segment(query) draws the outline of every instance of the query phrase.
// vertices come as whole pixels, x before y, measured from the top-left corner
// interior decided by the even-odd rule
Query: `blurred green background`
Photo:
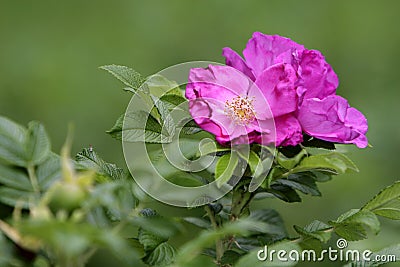
[[[323,198],[305,198],[303,204],[286,204],[271,200],[254,203],[257,207],[276,207],[281,212],[290,230],[293,224],[304,225],[316,218],[323,220],[333,219],[348,209],[359,207],[382,188],[399,179],[398,162],[400,143],[399,105],[400,89],[399,68],[400,48],[400,1],[278,1],[230,1],[226,0],[180,1],[176,0],[164,1],[26,1],[2,0],[0,4],[0,113],[24,124],[31,120],[40,120],[45,124],[53,142],[53,149],[58,152],[65,138],[68,123],[73,122],[75,126],[74,153],[91,144],[108,161],[124,164],[120,144],[105,134],[117,118],[126,108],[130,95],[121,90],[122,85],[97,67],[112,63],[130,66],[146,76],[169,66],[187,61],[205,60],[222,62],[221,49],[227,45],[240,52],[254,31],[287,36],[307,47],[321,50],[340,78],[339,94],[349,99],[350,104],[362,111],[368,119],[370,128],[368,138],[373,147],[361,150],[351,146],[349,153],[360,168],[360,173],[340,176],[321,186]],[[377,249],[400,240],[400,224],[382,220],[383,229],[380,235],[355,245],[362,248]],[[167,212],[180,213],[179,209],[171,209]]]

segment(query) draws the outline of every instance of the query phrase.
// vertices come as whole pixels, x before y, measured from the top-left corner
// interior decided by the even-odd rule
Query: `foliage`
[[[102,67],[124,83],[128,91],[141,96],[145,104],[152,106],[150,114],[129,113],[122,115],[108,132],[114,138],[148,143],[152,164],[171,173],[171,182],[178,184],[205,185],[215,181],[219,188],[228,185],[233,185],[232,191],[219,200],[194,210],[191,216],[178,217],[163,216],[153,209],[146,207],[148,203],[143,193],[127,171],[103,160],[93,148],[85,148],[72,160],[70,156],[71,139],[69,135],[60,155],[51,151],[50,140],[43,125],[35,121],[24,127],[4,117],[0,117],[0,207],[7,211],[0,216],[0,266],[37,266],[85,266],[98,251],[108,250],[121,262],[129,266],[295,266],[298,261],[260,261],[257,257],[258,251],[266,245],[270,249],[301,252],[306,250],[321,251],[338,237],[354,242],[367,238],[369,234],[378,234],[380,230],[379,216],[394,220],[400,220],[400,182],[396,183],[382,190],[362,207],[351,210],[328,222],[315,219],[305,226],[293,225],[296,235],[289,235],[280,213],[272,209],[251,209],[250,205],[254,199],[276,198],[286,202],[301,202],[303,195],[321,197],[320,183],[329,181],[336,175],[359,171],[354,163],[344,154],[335,149],[335,144],[305,136],[303,143],[294,147],[279,147],[275,149],[254,143],[246,154],[241,148],[224,147],[214,142],[200,143],[205,134],[193,121],[174,121],[169,113],[177,107],[184,113],[189,114],[182,92],[178,85],[160,76],[152,76],[146,79],[132,69],[123,66],[111,65]],[[203,171],[196,174],[166,165],[163,155],[158,155],[163,144],[171,143],[176,134],[190,141],[180,143],[188,159],[195,160],[213,156],[215,160]],[[196,231],[196,238],[182,244],[176,240],[188,229]],[[400,257],[399,243],[373,253],[381,255],[389,253]],[[349,262],[349,266],[376,266],[380,264],[359,261]],[[260,186],[251,191],[253,178],[261,179]],[[128,129],[124,127],[125,119],[130,121]],[[166,88],[173,88],[165,94],[159,95]],[[237,177],[238,170],[243,170],[243,177]],[[142,129],[134,125],[146,125]],[[201,144],[194,150],[193,144]]]

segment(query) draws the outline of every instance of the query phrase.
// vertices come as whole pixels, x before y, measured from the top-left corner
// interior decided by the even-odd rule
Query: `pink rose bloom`
[[[287,38],[275,35],[271,36],[256,32],[248,42],[243,52],[244,59],[230,48],[223,48],[223,55],[226,59],[226,64],[241,72],[240,74],[228,67],[218,66],[211,66],[206,69],[192,69],[189,76],[189,83],[186,90],[186,96],[190,102],[190,111],[195,120],[203,129],[216,135],[217,141],[224,144],[229,142],[238,143],[248,143],[255,142],[268,144],[275,140],[275,146],[295,146],[303,141],[303,132],[320,139],[333,142],[346,143],[353,143],[360,147],[365,147],[367,143],[365,135],[368,127],[366,119],[359,111],[350,107],[345,99],[335,95],[338,84],[338,78],[321,53],[315,50],[309,50]],[[275,123],[271,123],[271,117]]]
[[[271,36],[255,32],[243,52],[244,59],[230,48],[223,48],[223,55],[226,59],[226,64],[241,71],[256,83],[263,92],[269,102],[275,119],[276,129],[276,146],[296,145],[302,142],[302,132],[323,140],[341,143],[353,143],[360,147],[365,147],[367,143],[366,133],[368,128],[367,122],[364,116],[357,110],[348,106],[347,102],[343,103],[340,99],[344,99],[335,95],[338,84],[338,77],[320,52],[315,50],[309,50],[287,38],[275,35]],[[269,77],[272,69],[278,66],[294,70],[296,74],[295,81],[295,86],[290,88],[286,87],[283,94],[280,87],[271,89]],[[329,110],[331,119],[335,115],[339,119],[334,123],[321,123],[322,117],[317,118],[316,113],[322,115],[329,111],[323,109],[322,103],[331,103],[333,98],[341,105],[341,109]],[[347,119],[341,120],[343,116],[339,112],[349,114]],[[311,101],[314,108],[313,112],[308,113]],[[310,123],[314,119],[319,122]],[[281,75],[280,79],[287,78]],[[291,73],[289,79],[293,79]],[[273,93],[273,101],[270,94]],[[321,108],[318,113],[317,107]],[[332,112],[337,112],[333,116]]]
[[[274,123],[272,114],[264,97],[258,88],[249,78],[239,71],[229,66],[216,66],[210,65],[208,69],[197,68],[191,69],[189,76],[189,82],[186,89],[186,96],[189,100],[190,113],[197,124],[203,129],[215,135],[218,142],[224,144],[231,142],[235,144],[251,143],[260,138],[261,133],[266,136],[262,139],[268,139],[267,143],[274,142]],[[276,81],[281,84],[286,81]],[[264,126],[259,126],[261,120]]]

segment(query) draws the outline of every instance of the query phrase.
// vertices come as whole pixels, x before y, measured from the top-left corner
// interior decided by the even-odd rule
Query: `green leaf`
[[[321,196],[321,194],[312,175],[308,172],[303,172],[305,173],[297,173],[289,175],[287,179],[279,179],[274,182],[276,183],[288,186],[293,189],[297,190],[305,194],[310,194],[314,196]]]
[[[35,121],[33,121],[28,124],[28,127],[26,145],[27,160],[30,164],[37,165],[45,161],[49,155],[51,147],[49,138],[45,130],[43,125]]]
[[[342,174],[354,171],[358,172],[358,169],[352,161],[348,157],[343,154],[335,152],[330,152],[332,153],[314,155],[303,158],[299,165],[292,170],[292,173],[317,170],[335,174]]]
[[[204,156],[205,155],[214,154],[220,152],[227,152],[231,150],[229,147],[223,147],[217,143],[208,141],[209,142],[202,142],[199,148],[200,153]],[[196,155],[199,156],[201,155]]]
[[[98,174],[106,176],[115,180],[123,179],[125,176],[124,170],[118,167],[114,164],[108,163],[101,159],[95,151],[86,148],[76,155],[76,160],[83,168],[91,170],[95,170]]]
[[[384,189],[380,192],[361,209],[364,210],[369,210],[378,215],[389,218],[389,219],[400,220],[400,181],[397,181],[392,185]]]
[[[245,236],[255,232],[262,232],[266,227],[265,223],[257,221],[253,219],[247,218],[242,219],[234,222],[224,224],[222,228],[215,230],[202,231],[196,238],[188,242],[180,248],[176,261],[176,266],[186,266],[196,258],[202,252],[204,248],[211,246],[216,240],[232,235],[243,235]]]
[[[180,229],[181,225],[179,224],[175,221],[171,221],[170,219],[158,216],[152,216],[150,217],[135,217],[130,219],[130,222],[135,225],[138,226],[154,235],[167,239],[172,236],[176,234]]]
[[[178,97],[183,98],[182,92],[179,88],[178,84],[174,81],[172,81],[163,76],[159,74],[155,74],[148,77],[147,77],[145,85],[149,88],[149,93],[159,98],[159,97],[169,95],[173,95]]]
[[[283,154],[279,152],[277,156],[277,160],[278,164],[286,169],[290,170],[296,166],[301,160],[301,159],[307,155],[307,154],[306,150],[303,149],[297,154],[293,157],[287,157]]]
[[[216,164],[215,171],[215,178],[217,182],[217,186],[220,187],[231,179],[236,168],[238,164],[238,157],[236,153],[231,153],[229,154],[223,155],[223,156],[219,158]]]
[[[184,221],[201,228],[206,229],[212,228],[211,227],[211,223],[207,220],[201,218],[193,217],[184,217],[183,219]]]
[[[125,66],[115,65],[106,65],[99,68],[107,71],[110,73],[127,86],[132,89],[135,90],[139,89],[142,84],[144,83],[145,79],[137,72],[130,68]]]
[[[186,123],[182,126],[182,130],[181,131],[183,134],[190,135],[198,133],[202,131],[203,131],[200,127],[200,126],[196,124],[194,120],[190,120],[190,121]]]
[[[120,259],[126,262],[128,261],[132,264],[135,260],[137,264],[138,255],[135,250],[132,249],[124,239],[108,229],[101,229],[85,223],[77,224],[73,222],[52,220],[47,221],[39,220],[30,220],[28,221],[23,221],[18,223],[18,228],[23,235],[28,235],[31,237],[39,239],[45,247],[49,247],[61,253],[63,257],[72,259],[82,254],[89,248],[105,248],[111,251]]]
[[[250,266],[254,267],[277,266],[294,266],[298,263],[290,259],[287,252],[284,256],[287,260],[279,260],[276,253],[274,255],[272,261],[269,257],[269,252],[272,250],[278,251],[281,250],[287,251],[285,252],[294,251],[298,251],[299,254],[301,254],[301,247],[296,243],[290,240],[284,240],[267,247],[267,255],[265,255],[264,248],[258,248],[249,252],[249,253],[239,259],[235,267],[246,267]],[[258,253],[262,257],[268,256],[264,261],[258,259]],[[262,253],[258,252],[263,249]]]
[[[56,154],[51,152],[49,156],[47,157],[46,161],[39,165],[36,170],[36,174],[39,186],[41,190],[42,191],[47,190],[53,183],[61,178],[61,162],[60,157]]]
[[[23,171],[20,169],[13,167],[8,166],[0,165],[0,183],[8,187],[12,187],[13,188],[28,191],[32,191],[33,189],[28,177],[25,171]]]
[[[170,245],[166,242],[164,242],[157,246],[143,261],[151,266],[158,267],[162,267],[167,266],[173,263],[175,259],[176,253],[176,252],[175,248]]]
[[[376,216],[373,212],[366,210],[362,210],[354,209],[339,216],[337,220],[332,222],[329,222],[334,228],[335,233],[349,241],[354,241],[364,239],[366,239],[367,229],[371,229],[376,235],[380,230],[380,223]]]
[[[15,267],[24,266],[24,264],[18,260],[14,258],[14,253],[13,249],[14,245],[13,246],[12,242],[7,239],[6,238],[0,230],[0,252],[1,250],[0,257],[0,266],[4,266]]]
[[[221,265],[226,266],[226,265],[233,266],[239,259],[243,255],[233,250],[226,250],[221,259]]]
[[[171,138],[174,136],[176,126],[167,105],[157,97],[151,96],[154,103],[160,115],[161,119],[161,123],[162,129],[161,133]]]
[[[293,202],[301,202],[301,198],[300,197],[295,190],[288,186],[279,184],[272,184],[270,189],[267,189],[266,192],[270,193],[276,197],[286,202],[292,203]]]
[[[93,190],[91,194],[91,197],[86,205],[89,207],[95,208],[99,206],[102,206],[106,208],[109,214],[108,215],[112,217],[113,220],[117,220],[121,221],[127,218],[135,207],[137,202],[132,191],[133,189],[132,181],[120,180],[113,181],[97,185]]]
[[[8,187],[0,186],[0,202],[1,202],[7,205],[14,207],[18,204],[23,208],[29,208],[29,203],[33,200],[35,199],[35,195],[33,191],[26,191],[12,188]]]
[[[285,228],[284,223],[281,217],[275,210],[271,209],[258,209],[260,210],[255,210],[251,212],[249,218],[255,220],[253,221],[257,221],[265,223],[265,227],[261,230],[264,235],[269,235],[270,240],[277,240],[285,238],[287,235],[286,229]]]
[[[26,158],[26,153],[24,145],[26,140],[27,133],[25,128],[10,120],[4,117],[0,116],[0,159],[8,163],[19,166],[24,167],[27,165]]]
[[[172,139],[172,136],[164,134],[165,130],[163,131],[161,126],[157,120],[152,116],[143,111],[136,112],[130,112],[123,115],[119,118],[115,124],[107,133],[118,140],[122,140],[123,137],[125,142],[138,142],[159,143],[170,143]]]
[[[325,243],[331,238],[331,232],[326,230],[330,230],[332,227],[322,222],[315,220],[310,224],[303,228],[298,226],[294,225],[294,230],[301,235],[306,238],[313,238]]]
[[[261,160],[257,154],[252,150],[250,150],[248,159],[247,163],[248,162],[250,169],[253,175],[257,174],[255,173],[260,171],[256,169],[260,166],[258,165],[261,164]]]
[[[168,238],[161,237],[153,234],[152,233],[141,228],[140,227],[138,234],[138,239],[139,241],[143,246],[145,250],[145,251],[149,251],[153,250],[159,245],[164,242],[168,240]]]

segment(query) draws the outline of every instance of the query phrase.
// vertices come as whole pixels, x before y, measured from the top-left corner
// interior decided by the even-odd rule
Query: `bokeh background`
[[[399,76],[400,42],[400,1],[348,1],[344,0],[326,1],[236,1],[228,0],[178,1],[138,1],[128,0],[106,1],[24,1],[2,0],[0,4],[0,114],[24,124],[31,120],[38,120],[44,123],[51,137],[54,151],[59,151],[65,138],[68,123],[73,122],[75,126],[74,153],[91,144],[106,160],[124,165],[120,144],[105,133],[113,124],[116,118],[123,113],[131,96],[121,90],[122,84],[97,67],[112,63],[130,66],[145,75],[149,75],[169,66],[187,61],[202,60],[223,62],[220,50],[227,45],[240,52],[254,31],[287,36],[307,47],[321,50],[340,78],[339,94],[349,99],[350,104],[362,111],[368,119],[370,128],[368,137],[373,147],[361,150],[354,147],[349,147],[349,153],[359,167],[360,173],[336,177],[332,182],[321,185],[323,198],[305,198],[303,204],[287,204],[272,200],[256,202],[254,206],[273,207],[278,209],[286,221],[290,233],[292,224],[304,225],[316,218],[327,221],[352,208],[358,208],[382,188],[399,178],[400,121],[399,116],[400,80]],[[354,244],[358,248],[378,249],[400,240],[400,224],[382,219],[383,228],[381,233],[365,241]],[[176,214],[183,211],[172,208],[166,211]]]

